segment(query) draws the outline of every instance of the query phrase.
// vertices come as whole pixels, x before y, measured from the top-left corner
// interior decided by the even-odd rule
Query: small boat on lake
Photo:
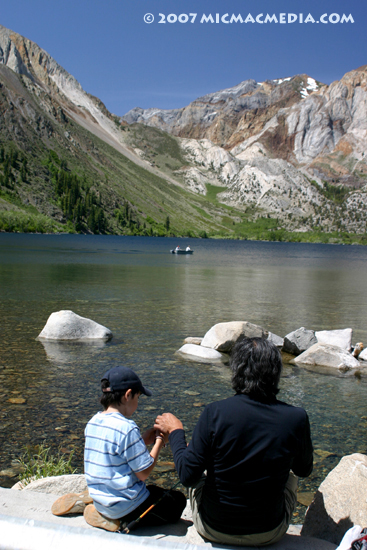
[[[170,250],[170,253],[175,254],[193,254],[193,250],[190,249],[190,247],[188,247],[185,249],[183,249],[176,247],[176,249],[174,249]]]

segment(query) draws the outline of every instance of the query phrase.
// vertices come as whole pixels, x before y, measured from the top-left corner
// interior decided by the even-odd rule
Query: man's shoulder
[[[307,418],[307,412],[302,408],[274,398],[273,400],[267,401],[261,401],[254,399],[247,395],[237,394],[236,395],[220,400],[212,402],[205,407],[205,409],[210,415],[215,414],[216,411],[220,412],[223,411],[230,412],[246,406],[250,408],[250,410],[256,408],[263,409],[272,409],[277,410],[279,414],[289,415],[299,419],[303,419]]]
[[[290,404],[286,402],[278,400],[276,400],[277,406],[278,406],[284,409],[284,411],[289,411],[287,412],[294,414],[292,415],[297,415],[303,417],[307,416],[307,414],[304,408]]]

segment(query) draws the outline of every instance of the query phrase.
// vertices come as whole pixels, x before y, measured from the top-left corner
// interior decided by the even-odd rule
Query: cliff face
[[[44,102],[44,108],[48,109],[47,104],[49,99],[53,99],[68,117],[95,135],[111,145],[118,151],[149,170],[149,165],[140,161],[132,151],[125,147],[119,127],[117,127],[113,116],[99,99],[85,92],[77,80],[62,67],[44,50],[35,43],[12,31],[0,25],[0,64],[4,65],[16,73],[26,77],[23,82],[30,92],[39,96],[41,102]]]
[[[306,75],[260,83],[250,80],[245,81],[235,87],[201,97],[183,109],[168,111],[153,109],[134,109],[121,118],[128,123],[136,122],[158,127],[174,135],[187,138],[207,139],[229,151],[236,156],[256,142],[265,148],[272,157],[289,161],[297,168],[305,168],[311,177],[358,187],[364,184],[367,171],[364,155],[366,149],[367,109],[367,68],[364,66],[347,74],[339,81],[328,86],[322,85]]]
[[[318,228],[366,233],[367,171],[365,156],[367,135],[367,65],[349,73],[328,87],[305,75],[259,83],[249,79],[234,87],[200,97],[185,108],[168,111],[156,109],[134,109],[120,119],[109,112],[100,100],[85,92],[77,81],[37,44],[0,26],[0,143],[16,142],[27,155],[28,173],[34,175],[31,186],[22,180],[14,183],[17,207],[29,203],[46,215],[65,223],[65,199],[55,196],[51,160],[45,161],[50,149],[57,149],[60,159],[64,157],[92,178],[100,206],[109,214],[111,231],[122,231],[112,213],[128,200],[136,204],[137,222],[141,224],[148,217],[157,219],[162,224],[167,217],[176,218],[180,227],[189,227],[192,220],[201,231],[209,230],[210,223],[218,231],[233,231],[233,223],[260,218],[275,218],[279,226],[300,232]],[[122,155],[117,157],[103,148],[103,142]],[[0,165],[0,180],[6,174]],[[231,206],[234,210],[224,209],[221,203]],[[0,210],[10,207],[1,203]]]
[[[279,111],[275,117],[272,125],[267,131],[257,135],[257,141],[267,147],[274,156],[288,159],[295,166],[305,168],[310,175],[334,183],[340,183],[357,188],[365,184],[367,169],[364,155],[367,145],[367,87],[367,71],[365,66],[346,74],[341,80],[323,88],[289,108]],[[235,154],[246,149],[248,144],[245,140],[234,152]]]
[[[328,86],[322,85],[306,75],[260,83],[251,80],[245,81],[235,87],[201,97],[185,108],[171,111],[134,109],[124,116],[123,120],[157,127],[185,139],[181,143],[189,165],[181,171],[187,186],[194,192],[206,194],[205,181],[227,188],[217,198],[231,205],[243,205],[278,217],[294,229],[301,230],[319,224],[326,229],[344,228],[350,231],[365,232],[366,228],[365,208],[367,204],[366,186],[367,170],[365,155],[367,147],[367,65],[346,74],[341,80]],[[339,199],[333,199],[339,192]],[[342,194],[346,200],[340,200]]]
[[[147,109],[134,108],[121,118],[129,124],[136,122],[159,128],[176,136],[197,139],[209,139],[214,143],[223,147],[229,149],[260,131],[267,122],[282,108],[288,107],[298,102],[312,90],[319,89],[321,85],[305,75],[301,75],[296,77],[258,83],[253,80],[246,80],[234,87],[200,97],[185,108],[173,110]]]

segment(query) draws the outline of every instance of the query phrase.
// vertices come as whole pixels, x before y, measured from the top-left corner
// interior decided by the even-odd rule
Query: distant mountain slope
[[[199,98],[183,109],[167,110],[134,108],[121,118],[128,123],[137,122],[157,127],[174,135],[187,138],[208,139],[229,151],[236,156],[255,142],[264,146],[272,157],[285,159],[297,167],[305,167],[311,176],[318,176],[330,182],[337,179],[342,183],[358,187],[366,183],[367,167],[364,155],[367,147],[367,65],[346,74],[341,80],[326,86],[305,75],[259,83],[252,80],[245,81],[234,87]]]
[[[0,231],[77,231],[121,234],[207,236],[246,238],[336,241],[351,239],[345,232],[359,233],[358,242],[366,241],[367,203],[366,170],[364,154],[366,135],[366,67],[348,73],[340,82],[325,86],[304,75],[260,83],[248,79],[234,87],[201,97],[185,108],[172,111],[134,109],[121,119],[110,113],[101,101],[84,91],[78,82],[38,45],[14,32],[0,26]]]
[[[234,87],[200,97],[182,109],[168,110],[135,108],[122,117],[122,120],[130,124],[136,122],[157,127],[176,136],[199,139],[210,139],[213,143],[229,149],[258,132],[279,110],[297,103],[311,91],[318,90],[322,85],[303,74],[296,77],[258,83],[253,80],[246,80]]]
[[[120,125],[114,116],[110,114],[101,101],[84,92],[79,83],[42,49],[32,42],[0,26],[0,210],[3,216],[5,230],[38,228],[42,230],[61,229],[130,234],[165,235],[197,235],[209,233],[231,232],[230,223],[222,223],[222,217],[228,217],[228,209],[211,203],[186,191],[183,182],[159,170],[149,161],[144,160],[127,142],[126,136],[130,129]],[[48,218],[55,222],[51,228]],[[166,141],[173,141],[168,135]]]
[[[187,107],[170,111],[155,109],[132,109],[121,120],[130,124],[134,122],[159,128],[186,139],[182,141],[182,148],[187,154],[190,161],[182,173],[188,187],[193,191],[205,194],[205,180],[215,181],[228,189],[217,197],[225,203],[237,206],[241,204],[278,217],[295,230],[307,230],[310,226],[306,220],[310,215],[313,222],[328,230],[341,229],[362,233],[366,232],[367,178],[366,152],[367,148],[367,65],[346,74],[341,80],[328,86],[320,84],[307,75],[258,83],[252,80],[244,81],[237,86],[198,98]]]

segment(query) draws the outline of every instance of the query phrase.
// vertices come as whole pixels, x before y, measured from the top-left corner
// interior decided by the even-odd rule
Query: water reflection
[[[62,341],[54,341],[41,338],[38,340],[42,345],[46,353],[48,360],[56,364],[56,366],[75,365],[79,361],[81,356],[90,361],[95,358],[96,354],[100,353],[107,344],[104,340],[78,341],[74,342]]]
[[[175,353],[187,336],[202,336],[216,323],[226,321],[251,321],[281,336],[301,326],[317,330],[353,327],[353,341],[367,342],[367,302],[362,299],[366,291],[367,269],[367,248],[275,243],[196,241],[190,244],[195,250],[194,255],[181,257],[168,253],[177,243],[175,239],[0,234],[0,317],[0,471],[9,469],[26,444],[46,441],[56,452],[59,447],[65,452],[75,451],[74,466],[82,470],[84,426],[99,408],[99,383],[101,375],[110,367],[122,364],[134,369],[153,392],[152,398],[142,398],[135,420],[143,429],[151,426],[157,414],[169,410],[182,419],[189,436],[205,404],[231,395],[228,367],[207,365],[178,358]],[[302,491],[313,491],[344,454],[366,451],[367,410],[365,397],[366,383],[353,377],[337,378],[289,366],[282,377],[280,398],[293,404],[305,407],[310,417],[314,444],[317,450],[315,472],[301,486]],[[51,312],[68,309],[108,327],[114,334],[113,340],[100,346],[36,340]],[[176,478],[162,469],[156,476],[157,482],[169,485]],[[0,486],[11,486],[17,479],[0,475]],[[172,457],[168,447],[162,455],[163,462],[171,463]],[[23,398],[25,402],[19,405],[8,400],[14,397]]]

